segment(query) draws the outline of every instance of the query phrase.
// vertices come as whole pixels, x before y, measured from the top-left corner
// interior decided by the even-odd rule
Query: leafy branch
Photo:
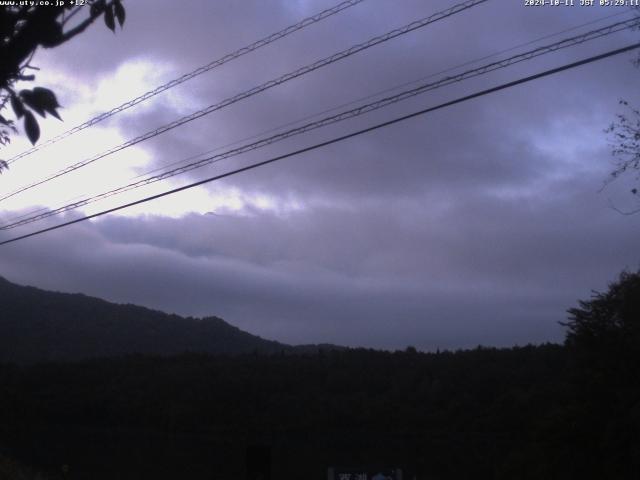
[[[4,110],[9,102],[15,116],[15,121],[0,114],[0,146],[10,143],[10,135],[17,133],[16,122],[21,120],[23,129],[31,143],[35,144],[40,137],[40,128],[36,115],[44,118],[48,113],[61,121],[58,111],[60,106],[54,92],[46,88],[38,87],[17,91],[13,88],[18,81],[34,81],[36,75],[27,71],[39,70],[30,63],[38,47],[49,48],[60,46],[83,32],[99,18],[103,17],[106,27],[115,32],[117,23],[122,29],[127,15],[121,0],[86,0],[90,8],[76,6],[71,3],[61,7],[25,5],[0,7],[0,111]],[[88,15],[73,27],[67,28],[71,19],[78,14],[88,10]],[[7,168],[6,162],[0,160],[0,173]]]

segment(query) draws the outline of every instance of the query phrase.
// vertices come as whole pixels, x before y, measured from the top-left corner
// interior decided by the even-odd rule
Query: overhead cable
[[[67,174],[93,163],[107,156],[166,132],[252,96],[296,78],[365,50],[374,46],[451,16],[473,7],[489,0],[468,0],[422,19],[410,23],[404,26],[354,46],[274,79],[241,93],[188,115],[130,140],[92,157],[69,166],[43,179],[30,184],[0,197],[0,202],[23,192]]]
[[[323,20],[364,1],[365,0],[346,0],[332,7],[302,20],[279,31],[224,56],[155,88],[108,111],[100,114],[82,123],[7,160],[9,165],[20,159],[29,155],[100,122],[149,99],[167,90],[258,49],[272,43],[308,26]]]
[[[0,226],[0,230],[7,230],[31,223],[94,203],[101,200],[212,164],[283,140],[298,135],[329,125],[365,114],[436,89],[482,75],[553,52],[612,34],[626,28],[633,28],[640,25],[640,18],[617,23],[525,52],[470,70],[429,83],[338,113],[239,147],[163,172],[93,196],[82,199],[43,213],[19,218]]]
[[[67,222],[9,239],[0,242],[0,246],[12,243],[98,217],[138,205],[170,195],[206,184],[279,161],[330,145],[385,127],[422,115],[458,104],[499,91],[555,74],[584,65],[640,48],[640,43],[637,43],[551,69],[462,97],[381,123],[307,147],[227,172],[157,194],[135,201],[72,220]]]

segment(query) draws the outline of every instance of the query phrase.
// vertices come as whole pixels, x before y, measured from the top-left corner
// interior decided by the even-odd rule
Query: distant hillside
[[[243,331],[216,317],[209,317],[201,319],[185,318],[133,305],[120,305],[80,294],[69,294],[46,291],[31,287],[18,286],[0,277],[0,362],[33,362],[57,360],[74,360],[95,357],[117,356],[135,353],[170,355],[188,352],[204,352],[216,354],[236,354],[253,352],[270,353],[285,351],[298,351],[294,347],[273,341],[266,340]],[[314,348],[306,345],[304,350]]]

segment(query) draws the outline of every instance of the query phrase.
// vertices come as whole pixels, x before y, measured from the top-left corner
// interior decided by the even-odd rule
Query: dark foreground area
[[[400,352],[325,348],[305,353],[284,345],[270,344],[260,352],[235,354],[129,355],[83,360],[0,363],[0,480],[69,479],[326,479],[328,467],[402,468],[407,479],[638,479],[640,462],[640,273],[625,273],[604,293],[597,293],[568,312],[566,343],[506,349],[481,348],[454,352],[421,353],[410,347]],[[83,313],[104,310],[121,314],[135,311],[79,297],[45,294],[48,303],[64,321],[47,320],[46,339],[62,325],[70,332],[60,339],[79,338],[71,325],[97,325],[96,321],[82,323]],[[40,291],[7,285],[13,320],[3,322],[17,339],[25,339],[14,318],[41,318],[30,305],[44,296]],[[188,322],[194,331],[207,335],[207,349],[226,337],[244,349],[266,344],[219,322]],[[247,451],[269,453],[272,465],[261,478],[247,459]],[[104,315],[98,328],[82,334],[94,341],[98,330],[107,332],[121,324]],[[155,321],[172,328],[179,320],[138,308],[138,313],[158,317]],[[38,353],[17,351],[17,358],[38,359]],[[33,345],[47,344],[50,352],[62,351],[48,340]],[[139,328],[137,339],[149,337]],[[147,330],[155,323],[144,320]]]
[[[45,473],[50,478],[64,478],[61,465],[68,465],[68,479],[194,478],[246,478],[245,457],[247,445],[268,445],[272,453],[272,479],[325,479],[328,465],[386,465],[403,467],[406,478],[450,479],[631,478],[638,467],[640,410],[638,402],[639,384],[619,384],[627,379],[596,374],[565,346],[545,345],[500,350],[480,348],[470,351],[422,354],[410,349],[394,353],[364,350],[329,351],[314,355],[248,355],[232,357],[191,354],[169,358],[134,356],[74,363],[21,366],[3,365],[0,369],[0,419],[2,455]]]

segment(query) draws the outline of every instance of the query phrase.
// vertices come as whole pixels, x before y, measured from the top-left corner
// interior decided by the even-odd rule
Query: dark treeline
[[[511,349],[479,349],[454,353],[422,354],[411,350],[393,353],[363,350],[335,351],[306,356],[250,355],[235,357],[188,355],[169,358],[135,356],[65,364],[45,364],[23,367],[4,365],[0,370],[0,419],[6,454],[54,476],[63,464],[69,464],[69,478],[243,478],[245,446],[262,443],[272,447],[274,478],[326,478],[327,465],[399,465],[423,478],[631,478],[632,446],[623,436],[638,425],[637,406],[626,406],[615,385],[596,384],[585,377],[565,346],[546,345]]]
[[[597,294],[569,311],[566,343],[504,349],[482,348],[455,352],[421,353],[412,348],[397,352],[328,349],[312,354],[290,352],[231,355],[190,353],[176,356],[133,355],[62,363],[0,364],[0,476],[6,469],[23,472],[6,478],[35,478],[19,466],[26,465],[53,479],[132,479],[147,478],[232,479],[245,478],[245,453],[248,446],[265,445],[272,449],[272,478],[277,479],[325,479],[327,466],[402,466],[408,478],[437,479],[636,479],[640,462],[640,274],[623,274],[607,293]]]

